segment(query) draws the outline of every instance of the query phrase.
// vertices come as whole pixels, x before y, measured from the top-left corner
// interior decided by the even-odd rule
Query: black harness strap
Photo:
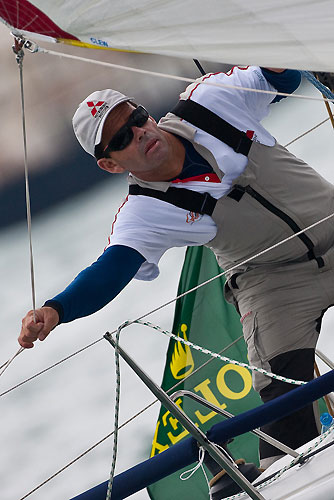
[[[247,156],[252,144],[252,140],[247,137],[247,135],[230,124],[216,114],[194,101],[189,99],[187,100],[180,100],[176,106],[170,111],[175,115],[185,120],[220,140],[232,148],[236,153],[240,153]]]
[[[217,200],[208,193],[203,194],[182,188],[169,187],[166,192],[159,191],[154,189],[144,188],[138,185],[129,185],[129,195],[143,195],[156,198],[174,205],[180,208],[204,215],[205,214],[211,216],[215,207]]]

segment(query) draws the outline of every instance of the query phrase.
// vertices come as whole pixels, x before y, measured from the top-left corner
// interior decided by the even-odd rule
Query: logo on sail
[[[170,365],[171,372],[173,376],[176,380],[182,379],[189,375],[194,369],[194,361],[189,346],[185,345],[180,342],[176,342]],[[188,328],[186,324],[181,324],[180,329],[183,335],[184,340],[187,340],[186,332]]]

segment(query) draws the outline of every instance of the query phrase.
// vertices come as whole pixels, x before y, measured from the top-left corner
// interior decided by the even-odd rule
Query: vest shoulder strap
[[[180,100],[176,106],[170,111],[174,114],[179,117],[184,119],[195,126],[201,129],[220,140],[232,148],[236,153],[240,153],[247,156],[252,144],[252,140],[247,135],[230,124],[213,112],[196,102],[189,99],[185,100]]]

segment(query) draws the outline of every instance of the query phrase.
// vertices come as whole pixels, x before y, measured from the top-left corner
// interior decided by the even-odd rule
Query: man
[[[240,312],[250,363],[283,376],[309,381],[313,378],[314,352],[323,313],[334,301],[333,259],[334,230],[331,220],[244,264],[242,262],[333,212],[333,187],[306,164],[289,153],[259,123],[268,113],[270,103],[280,100],[274,92],[293,92],[300,83],[299,71],[250,68],[234,68],[228,73],[209,74],[190,85],[180,97],[179,105],[157,124],[143,108],[134,104],[131,98],[112,90],[95,92],[81,103],[73,118],[74,131],[83,148],[97,159],[99,167],[112,173],[129,172],[130,194],[114,220],[108,247],[96,262],[80,273],[65,290],[36,311],[36,325],[30,311],[23,320],[19,344],[29,349],[37,338],[43,341],[55,326],[95,312],[113,299],[133,277],[144,280],[152,280],[159,274],[158,263],[164,252],[170,247],[206,245],[212,248],[222,269],[237,268],[227,274],[226,296]],[[311,406],[267,427],[265,431],[294,448],[317,436],[316,423]],[[265,402],[295,387],[256,373],[253,377],[254,386]],[[266,467],[281,455],[280,451],[261,441],[260,447],[261,465]],[[275,94],[250,92],[244,89],[223,88],[217,84],[269,91]]]

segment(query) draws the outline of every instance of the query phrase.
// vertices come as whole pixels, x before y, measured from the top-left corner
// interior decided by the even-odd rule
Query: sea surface
[[[102,338],[105,332],[114,330],[125,321],[134,319],[175,297],[184,254],[184,249],[170,250],[161,260],[161,276],[151,283],[134,281],[110,304],[96,314],[56,328],[45,342],[37,342],[34,348],[19,355],[0,378],[1,393],[93,342],[97,343],[34,379],[0,397],[1,424],[0,429],[0,500],[19,500],[112,431],[114,419],[115,381],[114,353],[112,347]],[[64,288],[80,270],[90,264],[103,251],[114,215],[126,192],[126,178],[113,176],[102,185],[33,219],[32,232],[37,307]],[[32,306],[28,241],[26,225],[22,224],[1,231],[0,236],[0,346],[0,365],[15,354],[18,348],[16,339],[19,332],[21,318]],[[107,479],[110,471],[113,439],[109,438],[29,496],[35,500],[66,500]],[[283,145],[327,117],[325,107],[322,103],[292,99],[274,107],[270,118],[265,123]],[[159,408],[157,404],[120,429],[116,474],[148,458]],[[133,325],[123,330],[121,344],[157,383],[161,383],[168,339],[147,327]],[[310,163],[325,177],[334,182],[334,132],[328,122],[291,146],[290,150]],[[122,363],[120,422],[124,423],[155,399],[126,365]],[[330,311],[325,316],[319,348],[334,360],[334,312]],[[148,320],[167,329],[171,328],[174,309],[173,304],[149,316]],[[141,491],[129,498],[144,500],[148,498],[146,491]],[[318,95],[307,84],[302,90],[310,95]]]

